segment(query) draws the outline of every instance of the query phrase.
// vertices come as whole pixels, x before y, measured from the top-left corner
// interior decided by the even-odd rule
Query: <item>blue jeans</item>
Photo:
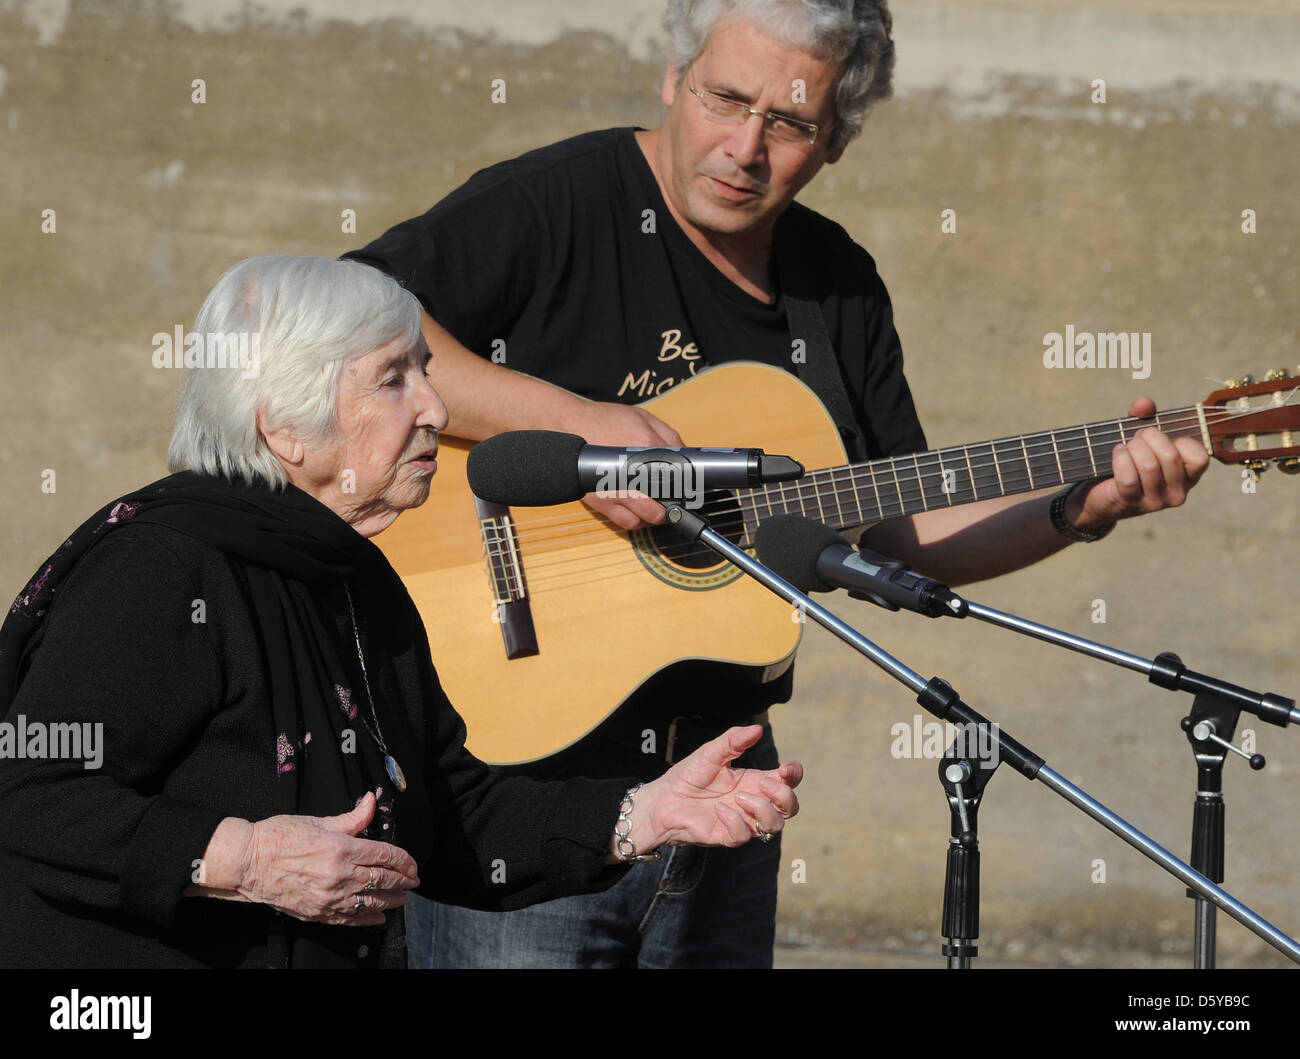
[[[561,898],[512,912],[485,912],[437,903],[413,894],[406,909],[409,966],[422,968],[511,967],[544,968],[768,968],[772,966],[780,845],[779,834],[770,844],[752,841],[738,848],[668,847],[660,860],[638,864],[614,887],[600,893]],[[773,769],[779,761],[769,732],[745,757],[744,764]]]

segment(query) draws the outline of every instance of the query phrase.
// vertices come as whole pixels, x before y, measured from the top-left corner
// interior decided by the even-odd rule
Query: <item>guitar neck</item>
[[[931,510],[1053,487],[1112,474],[1111,453],[1115,445],[1130,441],[1140,429],[1153,425],[1173,437],[1202,435],[1199,409],[1193,407],[1162,412],[1151,419],[1124,418],[817,470],[794,482],[773,484],[737,491],[746,512],[752,512],[755,522],[783,513],[815,518],[838,530]]]

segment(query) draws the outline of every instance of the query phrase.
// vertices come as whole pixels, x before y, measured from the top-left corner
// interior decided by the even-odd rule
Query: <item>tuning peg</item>
[[[1242,465],[1258,474],[1262,474],[1268,468],[1268,464],[1267,460],[1259,459],[1249,459],[1242,461]]]
[[[1276,459],[1276,466],[1284,473],[1292,475],[1296,474],[1300,474],[1300,457],[1280,457]]]
[[[1277,368],[1271,370],[1266,373],[1266,381],[1272,381],[1290,377],[1290,372],[1285,368]]]

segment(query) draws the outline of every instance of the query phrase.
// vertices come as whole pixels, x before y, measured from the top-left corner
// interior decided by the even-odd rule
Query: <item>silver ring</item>
[[[369,870],[369,878],[364,890],[367,892],[371,892],[375,890],[375,870],[371,867]]]
[[[768,833],[762,830],[761,827],[756,827],[756,834],[760,842],[765,843],[765,844],[771,842],[774,837],[772,833]]]
[[[351,914],[355,915],[360,913],[364,906],[364,898],[362,894],[359,893],[355,895],[355,903],[353,909],[351,910]]]

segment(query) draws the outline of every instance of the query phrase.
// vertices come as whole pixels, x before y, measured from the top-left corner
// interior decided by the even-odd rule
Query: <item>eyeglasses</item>
[[[753,114],[761,117],[768,132],[775,139],[783,142],[814,144],[819,132],[819,125],[800,121],[774,112],[766,112],[755,109],[742,102],[711,92],[698,90],[688,82],[688,90],[700,99],[707,113],[720,121],[735,125],[743,125]]]

